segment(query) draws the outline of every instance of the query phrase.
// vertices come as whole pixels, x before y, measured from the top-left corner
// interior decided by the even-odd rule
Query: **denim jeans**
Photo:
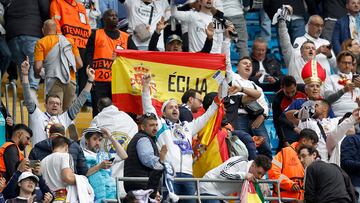
[[[1,78],[2,78],[9,65],[11,61],[11,58],[12,56],[8,46],[4,38],[2,37],[0,37],[0,59],[1,65],[0,63]]]
[[[239,37],[236,43],[237,48],[239,53],[239,57],[241,58],[245,56],[249,56],[248,45],[248,35],[247,31],[246,22],[244,15],[235,15],[237,16],[233,16],[225,17],[229,20],[234,24],[235,29],[237,32]]]
[[[34,61],[34,52],[35,44],[39,39],[40,38],[31,36],[25,35],[21,35],[13,38],[9,40],[8,44],[9,48],[11,51],[13,59],[17,65],[20,76],[22,82],[21,64],[26,58],[27,55],[29,58],[30,67],[29,74],[29,83],[31,88],[38,89],[39,83],[40,80],[35,78],[34,75],[34,67],[33,69]]]
[[[244,143],[248,151],[248,156],[249,154],[248,160],[254,160],[256,155],[256,147],[254,142],[250,134],[243,131],[236,130],[231,134],[238,136],[240,140]]]
[[[303,19],[297,19],[295,20],[291,20],[288,25],[288,31],[291,39],[291,43],[293,44],[296,38],[299,37],[303,36],[305,33],[305,20]]]
[[[261,30],[260,35],[268,44],[271,40],[271,21],[267,14],[266,13],[264,9],[262,9],[259,12],[260,18],[260,22]]]
[[[329,41],[330,42],[332,42],[332,35],[335,25],[337,21],[333,20],[325,20],[324,23],[324,28],[322,32],[321,38],[323,38]]]
[[[176,195],[194,195],[196,190],[196,186],[195,182],[174,182],[173,186]],[[189,174],[181,173],[176,173],[176,177],[191,178],[193,178],[193,176]],[[180,203],[194,203],[197,201],[195,200],[181,200],[177,202]]]
[[[260,128],[253,129],[251,128],[251,124],[252,124],[254,120],[249,118],[250,117],[246,114],[239,114],[239,115],[232,124],[235,130],[237,130],[242,131],[251,135],[252,136],[260,136],[264,138],[264,141],[262,145],[257,148],[259,154],[265,155],[272,159],[272,153],[271,148],[269,142],[269,136],[267,130],[266,130],[264,122],[258,127]]]

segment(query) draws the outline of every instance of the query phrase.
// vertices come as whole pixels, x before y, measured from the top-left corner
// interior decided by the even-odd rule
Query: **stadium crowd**
[[[261,184],[261,191],[268,196],[291,198],[290,202],[322,202],[351,203],[360,202],[360,114],[360,0],[126,0],[0,0],[0,67],[3,87],[7,80],[15,84],[20,80],[24,101],[29,117],[29,124],[16,123],[4,104],[0,105],[1,112],[6,122],[6,141],[0,148],[0,202],[88,203],[117,199],[116,177],[149,177],[148,182],[125,181],[121,188],[126,194],[123,202],[154,202],[169,201],[189,203],[197,200],[179,200],[178,195],[195,195],[198,187],[200,195],[217,196],[230,196],[235,193],[240,194],[245,183],[265,179],[279,179],[280,189],[275,185]],[[139,55],[147,55],[148,51],[169,52],[175,56],[178,52],[199,52],[209,57],[213,54],[223,54],[227,73],[219,83],[219,91],[203,95],[196,89],[186,89],[180,100],[169,97],[162,104],[159,112],[153,104],[152,74],[141,74],[141,95],[142,115],[122,111],[112,102],[112,65],[120,51],[139,50]],[[194,165],[211,147],[199,149],[204,129],[212,123],[219,143],[226,143],[226,159],[217,164],[203,165],[202,177],[212,179],[237,180],[236,184],[217,182],[173,182],[172,177],[191,178],[195,176]],[[92,108],[92,121],[81,134],[77,135],[75,118],[84,107]],[[259,12],[261,30],[254,40],[250,40],[246,19],[249,12]],[[272,119],[279,144],[274,147],[266,123],[266,119]],[[275,56],[270,45],[273,37],[280,43],[281,59]],[[39,87],[45,87],[45,112],[39,102]],[[205,199],[205,203],[219,203],[223,200]],[[168,193],[161,193],[161,185],[165,185]],[[276,29],[278,36],[272,36],[272,27]],[[214,123],[213,118],[218,119],[221,111],[220,123]],[[235,52],[236,64],[231,61]],[[269,91],[273,97],[265,96]]]

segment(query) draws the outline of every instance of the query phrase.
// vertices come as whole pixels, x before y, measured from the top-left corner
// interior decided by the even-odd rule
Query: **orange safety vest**
[[[95,71],[95,81],[100,82],[111,82],[112,78],[112,73],[111,69],[113,61],[113,51],[118,50],[127,49],[128,34],[119,30],[120,36],[116,39],[112,39],[107,36],[104,29],[98,29],[95,34],[94,53],[93,58],[92,67]]]
[[[298,142],[294,142],[288,147],[283,148],[273,159],[272,164],[272,168],[268,172],[269,179],[280,179],[280,194],[282,198],[294,198],[298,199],[303,200],[303,196],[304,190],[303,191],[304,181],[304,169],[297,155],[296,148],[299,144]],[[294,182],[298,183],[302,190],[295,192],[291,191],[291,188]],[[277,187],[274,183],[274,191],[273,196],[277,196]]]
[[[62,34],[68,38],[73,39],[75,44],[78,48],[86,48],[86,45],[91,33],[91,28],[89,24],[89,21],[87,16],[85,7],[80,3],[74,1],[74,5],[68,0],[54,0],[58,5],[58,13],[61,17],[59,21]]]
[[[19,159],[21,162],[24,158],[24,155],[23,154],[17,145],[14,144],[16,143],[10,142],[6,142],[1,146],[0,151],[0,173],[4,173],[6,172],[6,168],[4,160],[4,156],[3,156],[5,151],[9,146],[14,145],[17,147],[19,155]]]

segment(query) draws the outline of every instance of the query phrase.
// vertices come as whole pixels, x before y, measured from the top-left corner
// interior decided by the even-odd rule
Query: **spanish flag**
[[[204,177],[205,173],[225,162],[229,157],[228,146],[227,148],[226,138],[228,135],[228,130],[224,127],[221,126],[221,122],[224,115],[224,107],[221,102],[217,111],[208,122],[206,126],[199,132],[197,138],[193,142],[194,159],[193,168],[193,176],[199,178]]]
[[[161,110],[162,102],[168,99],[173,98],[181,103],[181,98],[185,91],[192,88],[199,91],[204,95],[209,92],[216,92],[218,87],[217,82],[212,77],[217,70],[225,71],[225,55],[221,54],[194,53],[180,52],[156,52],[127,50],[117,51],[117,57],[112,66],[112,102],[122,111],[135,113],[139,115],[143,113],[141,102],[141,92],[142,88],[141,84],[142,76],[148,73],[152,75],[151,88],[152,102],[157,111],[158,115],[162,115]]]

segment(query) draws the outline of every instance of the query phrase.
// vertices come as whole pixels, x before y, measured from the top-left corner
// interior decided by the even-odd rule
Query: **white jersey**
[[[46,112],[42,112],[37,106],[35,110],[33,113],[29,114],[30,119],[28,120],[30,121],[29,126],[31,130],[32,128],[33,134],[34,135],[31,139],[33,147],[34,146],[39,142],[48,138],[48,132],[51,126],[52,125],[58,123],[62,124],[66,130],[68,127],[72,122],[71,118],[69,116],[67,111],[61,114],[56,116],[52,116],[48,113]]]
[[[161,17],[165,17],[167,20],[166,12],[169,8],[169,4],[167,0],[154,0],[151,4],[146,4],[141,0],[125,0],[124,5],[126,6],[128,13],[129,28],[128,33],[132,33],[137,25],[142,24],[146,24],[150,26],[150,33],[152,34],[156,28],[156,24],[160,21]],[[132,39],[137,46],[148,46],[150,39],[144,42],[139,41],[136,36],[133,36]],[[165,50],[164,49],[163,30],[161,33],[160,40],[158,41],[157,48],[161,50]],[[153,14],[151,20],[151,24],[149,25],[149,20],[151,16],[151,11],[153,7]]]
[[[294,42],[294,46],[293,46],[296,52],[300,55],[300,48],[305,41],[310,41],[314,42],[316,50],[317,49],[324,45],[329,45],[330,43],[328,40],[320,38],[317,38],[317,39],[310,36],[309,34],[305,33],[305,35],[301,37],[296,38]],[[332,56],[331,58],[327,58],[327,56],[323,54],[317,54],[315,59],[319,62],[319,64],[323,67],[326,72],[326,76],[329,77],[330,77],[331,73],[331,68],[336,68],[337,66],[336,61],[336,57],[332,50]],[[292,64],[291,61],[290,64]]]
[[[213,37],[213,45],[210,53],[221,53],[221,45],[223,40],[223,36],[224,28],[218,20],[213,19],[213,15],[202,12],[192,11],[177,11],[177,9],[174,13],[175,18],[183,22],[188,24],[189,46],[189,52],[197,52],[201,51],[207,38],[206,31],[207,26],[212,22],[214,23],[215,27],[215,33]]]

